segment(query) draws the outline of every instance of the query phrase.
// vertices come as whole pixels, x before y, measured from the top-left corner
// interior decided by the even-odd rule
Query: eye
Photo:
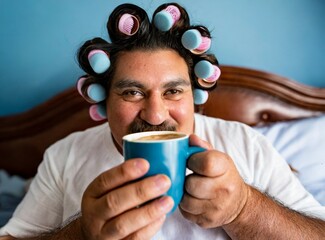
[[[168,94],[177,94],[181,92],[181,91],[176,89],[173,89],[169,90],[165,93]]]
[[[144,96],[144,95],[141,91],[137,90],[127,90],[123,91],[121,95],[122,95],[123,99],[127,101],[137,101],[141,100]]]
[[[178,89],[168,89],[165,93],[164,95],[166,95],[164,96],[171,100],[179,100],[181,98],[183,91],[184,90]]]

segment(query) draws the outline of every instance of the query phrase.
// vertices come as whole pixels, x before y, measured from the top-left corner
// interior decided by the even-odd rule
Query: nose
[[[152,94],[147,98],[145,99],[143,107],[140,114],[140,118],[148,123],[152,125],[159,125],[161,124],[167,119],[168,115],[168,108],[166,104],[160,94]]]

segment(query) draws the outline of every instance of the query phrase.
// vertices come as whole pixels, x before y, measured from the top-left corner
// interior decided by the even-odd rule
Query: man
[[[108,123],[82,132],[75,133],[53,145],[49,148],[27,195],[10,222],[1,231],[2,239],[184,239],[279,239],[323,239],[325,235],[325,208],[320,206],[293,175],[285,162],[263,137],[241,124],[206,117],[194,114],[194,104],[193,87],[199,87],[198,80],[193,74],[194,60],[198,57],[208,57],[185,52],[179,41],[180,37],[174,28],[163,34],[148,26],[149,22],[140,9],[134,6],[122,5],[113,12],[109,22],[119,18],[121,9],[129,9],[140,21],[136,36],[132,33],[123,35],[106,46],[102,40],[94,40],[86,43],[80,51],[80,64],[90,76],[84,84],[82,92],[93,83],[103,83],[107,91],[105,99]],[[150,130],[173,130],[191,134],[190,143],[208,149],[204,152],[195,154],[188,160],[188,168],[193,172],[186,177],[185,193],[177,211],[167,216],[174,203],[170,197],[164,195],[172,183],[164,174],[138,180],[150,169],[146,159],[131,159],[124,162],[122,154],[122,137],[128,133]],[[101,73],[89,58],[89,53],[94,47],[109,53],[110,67]],[[176,4],[172,4],[181,10],[183,16],[185,11]],[[101,102],[89,94],[93,102]],[[114,31],[109,28],[110,35]]]

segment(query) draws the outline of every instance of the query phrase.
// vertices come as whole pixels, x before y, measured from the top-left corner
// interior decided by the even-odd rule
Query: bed
[[[322,151],[325,146],[325,89],[310,87],[275,74],[251,69],[233,66],[221,66],[222,75],[218,82],[218,87],[210,93],[209,101],[203,105],[197,106],[196,111],[203,114],[229,120],[242,122],[251,126],[269,139],[293,168],[307,189],[311,191],[320,202],[325,205],[325,162]],[[18,176],[23,180],[34,176],[41,161],[45,149],[53,143],[73,132],[85,129],[103,123],[92,121],[88,115],[89,104],[82,99],[75,88],[70,88],[40,105],[22,114],[0,118],[0,169],[6,172],[10,176]]]

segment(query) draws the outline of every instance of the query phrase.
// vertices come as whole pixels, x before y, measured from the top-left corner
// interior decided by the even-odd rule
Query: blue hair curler
[[[208,92],[204,90],[198,89],[194,89],[194,103],[197,105],[199,105],[203,104],[207,101],[208,97]]]
[[[198,78],[201,78],[208,82],[213,82],[217,81],[221,74],[221,72],[218,66],[211,64],[209,61],[205,60],[201,60],[195,65],[194,70],[195,73]]]
[[[210,48],[211,44],[211,39],[208,37],[202,37],[201,33],[196,29],[192,29],[185,31],[181,39],[182,45],[187,49],[191,51],[195,54],[200,54],[205,52]]]
[[[201,35],[199,31],[195,29],[191,29],[184,32],[184,34],[182,36],[181,41],[184,47],[189,50],[195,49],[199,47],[201,43]]]
[[[97,83],[95,83],[90,85],[89,85],[87,89],[87,93],[89,98],[94,102],[100,102],[106,99],[106,91],[103,86]]]
[[[169,5],[168,7],[161,11],[157,13],[154,17],[154,25],[161,31],[167,31],[171,29],[175,23],[176,22],[180,19],[181,14],[179,9],[175,6],[173,5]]]
[[[88,57],[89,63],[95,73],[100,74],[105,72],[110,66],[110,61],[108,56],[104,51],[100,50],[93,50],[89,52]]]
[[[194,70],[195,73],[198,78],[206,79],[213,75],[214,74],[214,70],[213,66],[209,61],[205,60],[201,60],[195,65]]]

